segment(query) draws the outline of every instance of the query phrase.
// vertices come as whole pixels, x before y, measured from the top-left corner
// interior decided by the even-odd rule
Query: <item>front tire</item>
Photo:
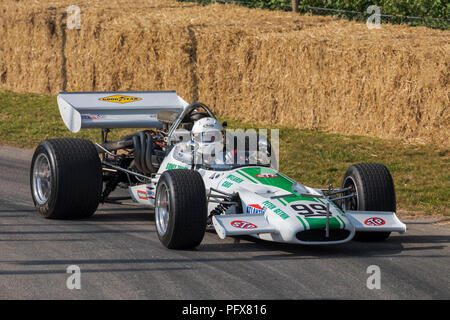
[[[371,211],[387,211],[396,212],[396,202],[394,185],[392,177],[388,169],[384,165],[376,163],[361,163],[350,166],[343,178],[343,188],[351,187],[356,196],[350,200],[344,201],[342,206],[344,210]],[[390,232],[356,232],[354,239],[361,241],[382,241],[386,239],[390,236]]]
[[[30,183],[32,196],[35,206],[42,216],[49,219],[78,219],[90,217],[96,210],[100,200],[102,189],[102,168],[99,156],[93,144],[89,140],[67,138],[69,139],[56,139],[46,140],[40,143],[33,155],[30,173]]]
[[[207,209],[205,185],[201,176],[197,171],[181,169],[172,169],[164,172],[159,179],[156,194],[155,217],[156,230],[161,243],[169,249],[190,249],[198,246],[201,242],[205,234],[207,217]]]

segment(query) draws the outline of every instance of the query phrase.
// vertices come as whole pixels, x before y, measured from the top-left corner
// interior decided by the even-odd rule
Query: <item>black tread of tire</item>
[[[375,163],[362,163],[355,165],[362,177],[363,189],[367,192],[364,192],[364,200],[365,206],[364,210],[369,211],[396,211],[395,202],[395,192],[393,186],[393,180],[387,168],[383,165]],[[366,191],[370,189],[370,193]]]
[[[376,163],[360,163],[352,166],[348,169],[344,177],[344,180],[351,172],[353,167],[361,177],[360,183],[362,184],[363,194],[363,201],[364,208],[360,208],[360,210],[367,211],[396,211],[396,202],[394,185],[392,177],[388,169],[384,165]],[[354,238],[355,240],[366,241],[379,241],[387,239],[391,232],[357,232]]]
[[[172,181],[176,194],[170,196],[174,201],[174,208],[176,211],[175,215],[174,230],[167,244],[167,248],[178,249],[184,249],[196,247],[200,244],[204,236],[206,225],[206,203],[205,188],[203,180],[198,172],[190,170],[180,169],[173,169],[165,172],[164,174],[169,176]]]
[[[58,138],[44,141],[52,152],[55,162],[57,178],[56,183],[56,201],[53,206],[52,213],[47,217],[54,219],[70,219],[85,218],[90,216],[97,210],[102,189],[102,174],[101,163],[96,150],[92,142],[83,139],[65,138]]]

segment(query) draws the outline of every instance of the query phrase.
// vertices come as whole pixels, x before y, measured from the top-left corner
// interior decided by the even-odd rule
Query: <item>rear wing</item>
[[[58,95],[57,100],[60,113],[63,120],[68,129],[75,133],[84,128],[102,128],[106,129],[121,128],[162,128],[162,122],[158,120],[158,113],[161,111],[173,111],[179,113],[185,109],[188,103],[178,96],[175,91],[142,91],[140,92],[63,92]]]

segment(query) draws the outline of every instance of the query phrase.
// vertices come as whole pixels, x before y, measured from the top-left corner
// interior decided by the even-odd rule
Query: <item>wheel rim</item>
[[[37,158],[33,170],[33,192],[34,198],[40,205],[45,204],[48,200],[50,196],[51,192],[51,184],[52,174],[50,164],[48,157],[44,154],[40,154]]]
[[[169,222],[170,205],[169,196],[169,190],[165,184],[161,184],[159,187],[160,189],[157,195],[155,211],[155,218],[158,234],[163,237],[167,231]]]
[[[343,201],[343,205],[342,205],[344,210],[357,210],[359,201],[358,193],[354,179],[350,176],[348,176],[345,180],[342,188],[346,188],[350,187],[351,189],[348,194],[352,194],[351,193],[355,194],[355,197],[350,198]]]

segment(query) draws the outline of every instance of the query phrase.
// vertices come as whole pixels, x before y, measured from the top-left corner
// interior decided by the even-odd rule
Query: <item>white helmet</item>
[[[205,117],[195,122],[193,126],[191,131],[192,139],[198,143],[211,143],[216,142],[220,135],[220,141],[222,137],[223,128],[219,121],[214,118],[210,117]]]
[[[197,145],[197,152],[204,155],[209,159],[207,162],[213,161],[212,157],[213,158],[216,151],[223,147],[222,143],[223,135],[223,128],[219,121],[214,118],[210,117],[205,117],[195,122],[193,126],[191,131],[192,139]]]

